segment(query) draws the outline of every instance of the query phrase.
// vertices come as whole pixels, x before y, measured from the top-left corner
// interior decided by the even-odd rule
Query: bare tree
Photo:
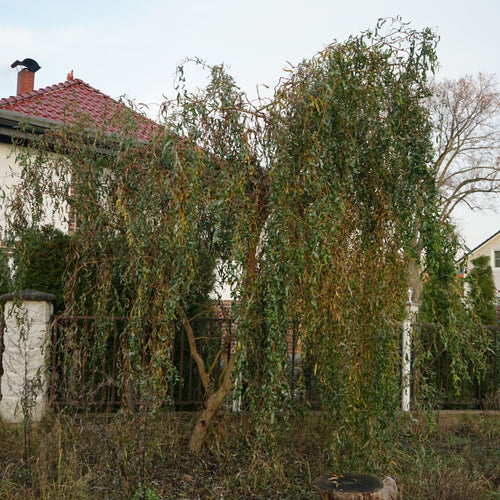
[[[429,109],[434,124],[435,144],[436,150],[435,163],[437,170],[437,186],[443,197],[442,215],[443,219],[450,215],[458,205],[465,204],[472,209],[484,207],[485,202],[493,200],[500,192],[500,91],[494,76],[479,73],[476,77],[467,75],[456,80],[433,81],[430,86],[433,94],[429,101]]]

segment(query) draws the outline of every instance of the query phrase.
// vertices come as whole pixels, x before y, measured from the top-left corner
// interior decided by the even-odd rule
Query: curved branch
[[[190,348],[191,355],[195,362],[196,363],[203,386],[207,394],[212,395],[212,385],[210,375],[206,370],[205,364],[196,347],[196,342],[193,330],[183,310],[179,304],[177,304],[176,309],[181,319],[183,327],[187,335]]]

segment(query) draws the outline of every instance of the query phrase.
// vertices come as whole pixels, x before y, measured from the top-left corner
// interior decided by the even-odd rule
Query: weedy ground
[[[319,499],[311,483],[314,478],[324,472],[326,458],[321,449],[321,437],[316,431],[314,414],[296,419],[293,431],[280,439],[278,454],[256,448],[253,435],[246,427],[244,417],[228,414],[221,417],[201,454],[197,457],[189,452],[188,439],[196,415],[189,413],[165,414],[126,420],[123,416],[53,415],[34,427],[0,425],[0,499],[148,499]],[[436,425],[426,441],[403,437],[398,443],[388,473],[396,478],[402,499],[473,500],[500,499],[500,412],[479,413],[474,412],[463,414],[440,414]]]

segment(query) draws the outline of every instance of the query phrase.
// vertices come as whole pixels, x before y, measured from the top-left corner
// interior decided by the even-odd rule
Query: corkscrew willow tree
[[[421,258],[420,249],[415,248],[415,236],[424,225],[428,230],[423,239],[441,231],[435,220],[437,196],[433,171],[429,166],[431,149],[428,117],[422,106],[422,99],[427,96],[426,75],[435,63],[435,37],[430,31],[416,32],[398,26],[383,35],[377,30],[328,47],[314,58],[301,64],[278,90],[269,116],[270,186],[269,216],[266,228],[268,250],[265,261],[269,293],[269,306],[275,313],[269,326],[272,336],[278,337],[285,325],[278,318],[299,318],[304,356],[309,356],[319,385],[320,398],[328,413],[326,426],[333,464],[351,467],[363,462],[376,469],[390,454],[400,391],[400,350],[398,322],[403,319],[409,281],[409,261]]]
[[[68,280],[68,307],[78,308],[93,303],[96,314],[127,313],[131,321],[125,337],[123,379],[129,393],[139,394],[153,405],[164,404],[175,374],[170,355],[178,320],[184,323],[208,398],[191,437],[191,449],[199,451],[212,418],[230,390],[237,390],[248,404],[258,443],[273,447],[292,399],[289,388],[286,333],[293,319],[299,326],[301,356],[313,369],[321,404],[325,411],[324,428],[333,466],[377,468],[389,458],[400,404],[400,352],[398,324],[403,318],[409,280],[409,261],[425,255],[426,244],[442,231],[437,219],[439,202],[431,163],[430,124],[421,100],[427,96],[426,73],[434,68],[436,36],[428,30],[418,32],[395,20],[341,43],[334,43],[288,72],[288,77],[280,81],[270,102],[250,103],[221,65],[211,68],[208,87],[194,95],[183,90],[183,71],[179,69],[179,99],[164,104],[165,127],[147,144],[136,139],[132,115],[120,117],[121,134],[113,138],[84,122],[54,130],[37,139],[28,152],[18,154],[24,173],[11,207],[11,230],[19,233],[25,225],[40,224],[45,199],[50,198],[52,209],[78,217]],[[188,324],[193,298],[207,293],[216,260],[219,272],[234,289],[235,346],[220,380],[214,380],[199,352]],[[438,253],[428,253],[421,265],[432,262]],[[422,247],[415,248],[415,233]]]

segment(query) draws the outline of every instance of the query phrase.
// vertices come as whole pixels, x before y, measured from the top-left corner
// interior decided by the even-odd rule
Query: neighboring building
[[[470,269],[472,260],[480,256],[489,256],[496,290],[497,290],[497,296],[500,301],[500,230],[499,230],[483,242],[468,253],[467,258],[468,266]]]

